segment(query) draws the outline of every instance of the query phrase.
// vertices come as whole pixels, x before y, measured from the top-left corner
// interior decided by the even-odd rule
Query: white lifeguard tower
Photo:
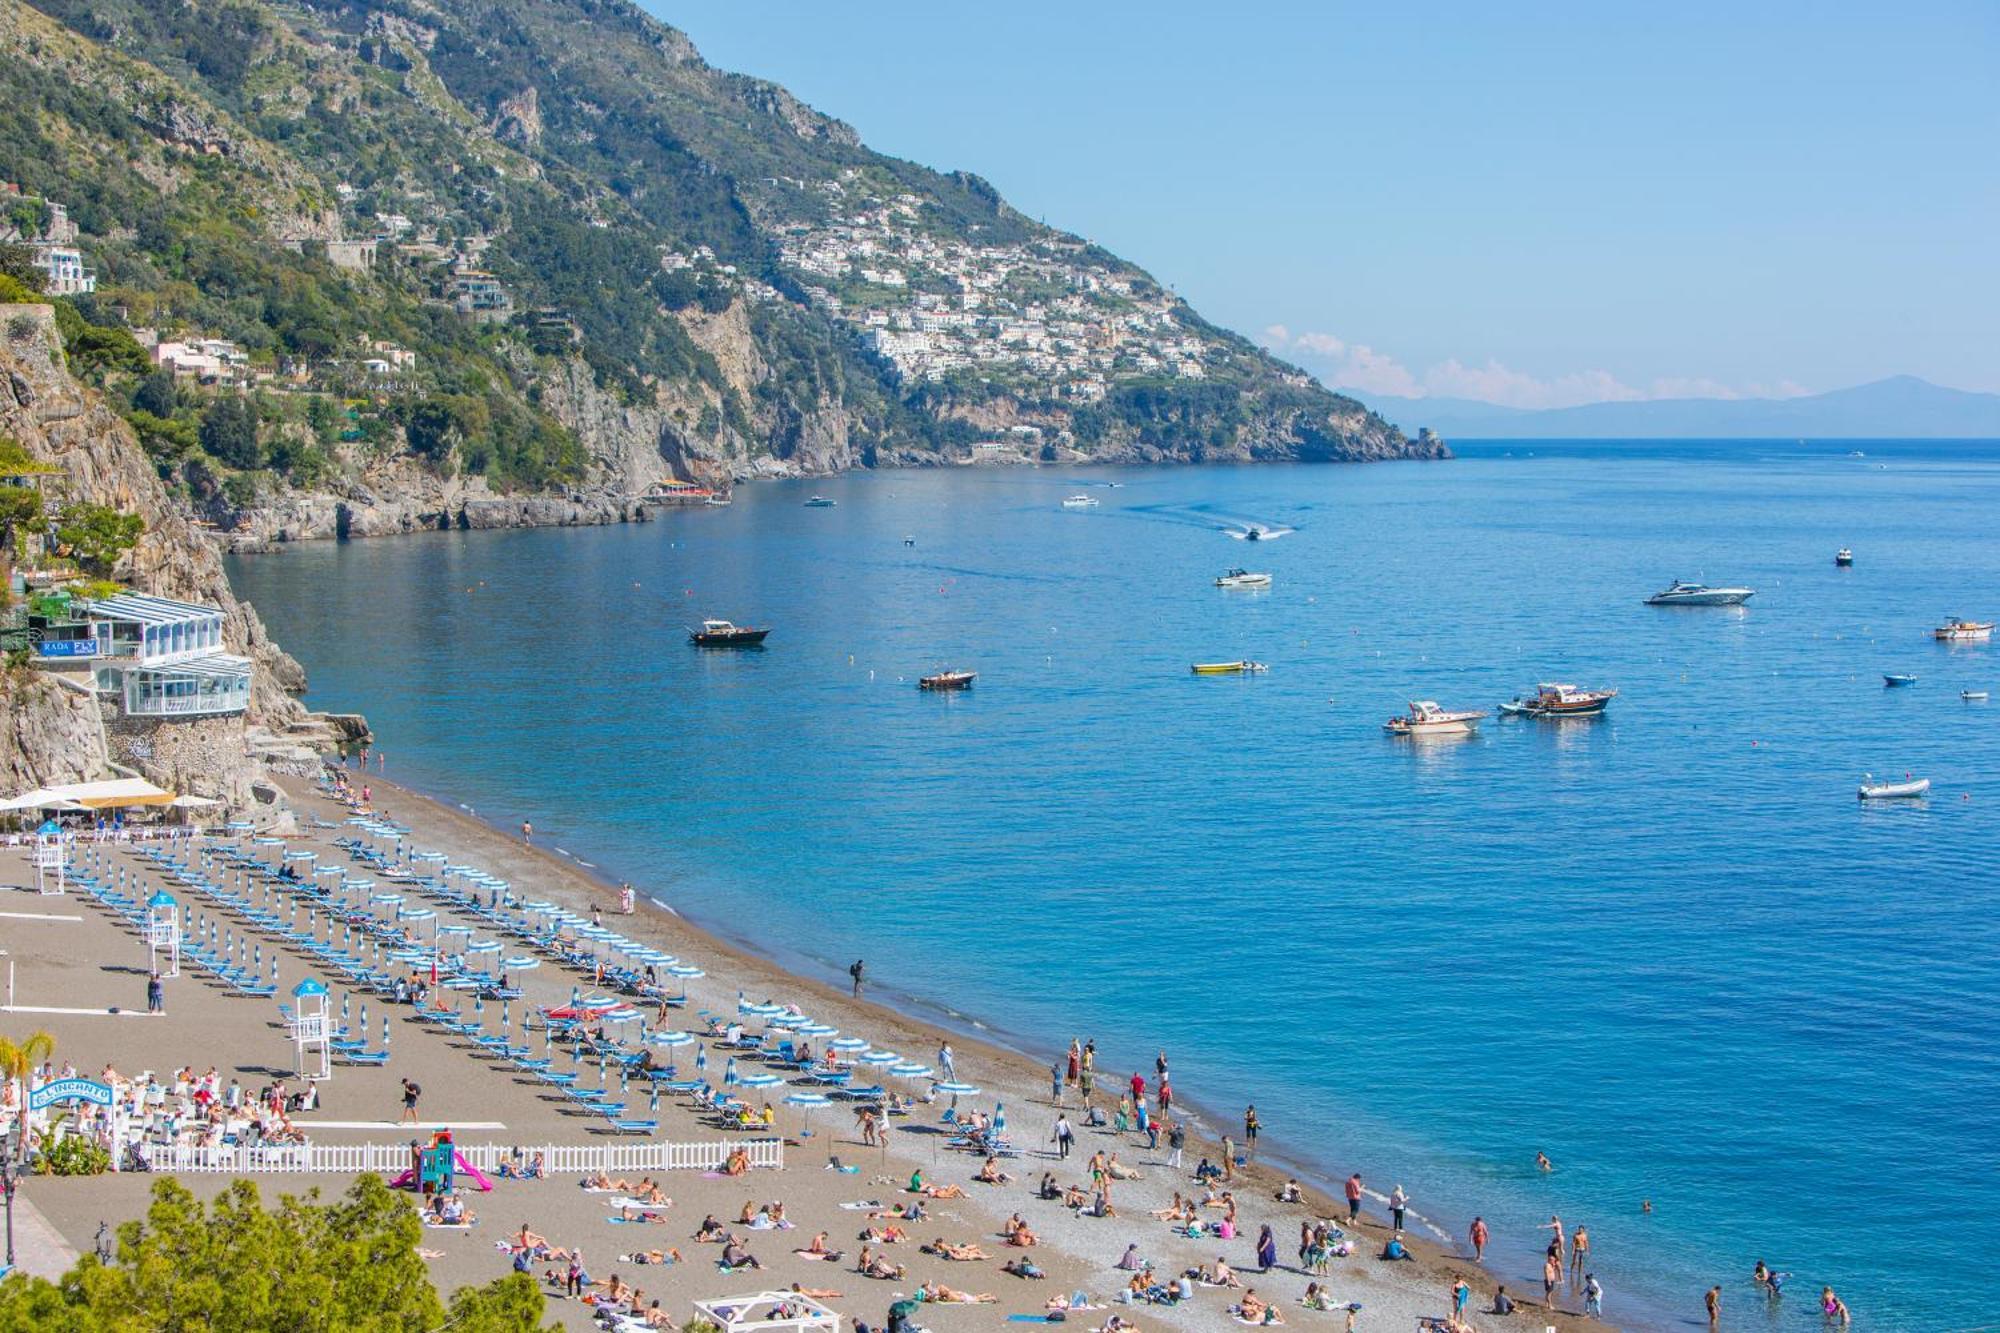
[[[295,1071],[298,1076],[315,1081],[330,1079],[330,1044],[332,1030],[328,991],[325,985],[308,976],[291,990],[294,1006],[291,1024],[295,1046]]]
[[[182,931],[179,905],[172,895],[160,889],[147,900],[143,935],[149,950],[149,970],[162,979],[178,977]]]
[[[66,892],[66,868],[69,835],[52,819],[39,828],[35,834],[34,853],[38,894],[50,896],[60,896]]]

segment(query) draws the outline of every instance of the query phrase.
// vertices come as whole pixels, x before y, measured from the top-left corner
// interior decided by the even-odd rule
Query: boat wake
[[[1240,527],[1226,526],[1221,529],[1235,540],[1273,540],[1293,533],[1297,529],[1287,526],[1249,523]]]

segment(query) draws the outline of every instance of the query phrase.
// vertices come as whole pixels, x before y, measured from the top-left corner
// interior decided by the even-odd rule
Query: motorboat
[[[1265,531],[1260,525],[1248,525],[1243,535],[1244,540],[1253,542],[1262,540]]]
[[[1076,510],[1098,507],[1100,503],[1098,499],[1087,494],[1079,493],[1064,498],[1061,502],[1061,508]]]
[[[964,690],[970,687],[976,677],[977,672],[954,670],[948,670],[921,677],[917,685],[921,690],[952,691]]]
[[[1214,580],[1214,585],[1219,588],[1230,589],[1258,589],[1271,587],[1273,577],[1268,573],[1252,572],[1239,568],[1234,568]]]
[[[1893,688],[1913,686],[1917,681],[1917,677],[1912,674],[1902,673],[1884,673],[1885,688]]]
[[[818,495],[814,495],[804,502],[804,507],[817,508],[827,508],[836,507],[837,501]]]
[[[1595,716],[1603,713],[1611,699],[1616,698],[1617,690],[1586,690],[1569,683],[1545,682],[1537,685],[1535,694],[1501,705],[1501,712],[1506,715],[1551,718]]]
[[[1384,724],[1384,729],[1391,734],[1401,736],[1442,735],[1470,735],[1486,714],[1477,710],[1445,710],[1432,700],[1417,700],[1409,702],[1407,714],[1390,717]]]
[[[1844,547],[1837,550],[1834,561],[1837,567],[1851,567],[1854,562],[1852,550]]]
[[[1987,641],[1991,639],[1995,626],[1995,622],[1979,622],[1951,616],[1945,624],[1934,629],[1934,638],[1939,641],[1965,642],[1970,641]]]
[[[1989,700],[1989,692],[1985,690],[1963,690],[1961,694],[1961,699],[1968,702],[1977,702]]]
[[[770,632],[769,628],[754,628],[737,626],[727,620],[705,619],[699,629],[690,630],[690,641],[696,645],[706,647],[745,647],[761,645]]]
[[[1646,599],[1647,605],[1666,606],[1730,606],[1741,605],[1754,595],[1754,589],[1739,587],[1714,587],[1696,582],[1675,580],[1668,588]]]
[[[1238,661],[1192,664],[1191,669],[1192,674],[1201,675],[1254,674],[1268,671],[1266,664],[1248,660],[1236,660]]]
[[[1905,780],[1898,782],[1874,782],[1871,775],[1864,775],[1864,779],[1858,790],[1858,799],[1865,800],[1921,798],[1928,793],[1931,784],[1929,779],[1910,779],[1907,774]]]

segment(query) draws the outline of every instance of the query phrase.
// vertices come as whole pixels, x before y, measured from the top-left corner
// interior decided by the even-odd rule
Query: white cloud
[[[1659,377],[1642,388],[1625,383],[1608,371],[1593,368],[1544,378],[1513,369],[1491,358],[1484,365],[1469,366],[1452,357],[1418,372],[1365,344],[1353,343],[1329,333],[1307,331],[1294,335],[1286,325],[1272,324],[1262,332],[1265,345],[1307,362],[1329,386],[1362,392],[1407,397],[1462,397],[1507,406],[1531,409],[1564,407],[1598,402],[1674,398],[1796,397],[1811,391],[1793,381],[1731,385],[1705,377]]]

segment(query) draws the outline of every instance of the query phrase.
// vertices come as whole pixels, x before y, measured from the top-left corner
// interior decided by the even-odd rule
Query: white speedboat
[[[1935,640],[1958,642],[1987,641],[1991,639],[1995,626],[1995,622],[1979,622],[1951,616],[1945,623],[1934,630]]]
[[[1961,691],[1961,699],[1968,702],[1982,702],[1989,699],[1989,692],[1985,690],[1968,690]]]
[[[1730,606],[1741,605],[1754,595],[1754,590],[1742,587],[1712,587],[1701,583],[1675,580],[1668,588],[1646,599],[1647,604],[1659,606]]]
[[[1083,493],[1079,493],[1064,498],[1061,502],[1061,507],[1065,509],[1084,509],[1098,507],[1100,503],[1098,499]]]
[[[1384,729],[1393,735],[1406,736],[1437,735],[1465,735],[1474,732],[1477,723],[1487,715],[1479,710],[1445,710],[1434,701],[1418,700],[1409,702],[1407,714],[1390,717],[1384,724]]]
[[[1214,580],[1215,587],[1227,589],[1258,589],[1271,587],[1273,577],[1268,573],[1246,571],[1240,568],[1230,570]]]
[[[1906,779],[1899,782],[1874,782],[1871,775],[1864,775],[1864,780],[1857,791],[1859,799],[1866,800],[1919,798],[1927,794],[1931,784],[1929,779]]]

